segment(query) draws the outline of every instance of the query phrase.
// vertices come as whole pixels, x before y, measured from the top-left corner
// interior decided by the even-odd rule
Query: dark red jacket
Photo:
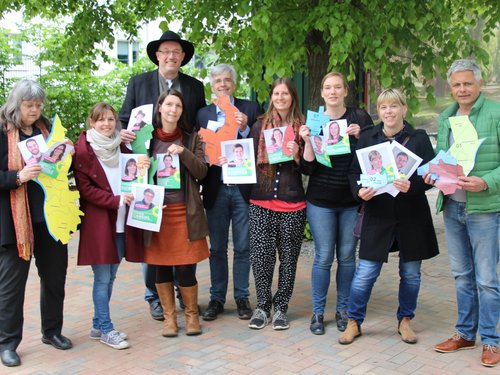
[[[121,198],[113,193],[105,173],[92,148],[86,140],[86,132],[83,132],[76,143],[73,166],[76,183],[80,194],[80,208],[86,214],[82,218],[78,256],[78,265],[114,264],[119,262],[115,240],[117,212]],[[133,262],[143,262],[143,230],[125,225],[125,243],[126,247],[125,256],[126,260]],[[125,147],[121,152],[127,152]]]

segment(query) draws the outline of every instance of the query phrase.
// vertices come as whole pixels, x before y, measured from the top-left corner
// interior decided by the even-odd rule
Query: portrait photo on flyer
[[[395,159],[396,170],[398,171],[400,178],[410,178],[420,165],[422,161],[422,159],[407,148],[396,141],[391,142],[392,151]]]
[[[41,173],[53,178],[57,178],[62,165],[63,160],[70,154],[74,147],[70,145],[63,142],[56,142],[44,153],[42,159],[39,164],[42,168]]]
[[[347,120],[343,119],[336,120],[330,121],[323,126],[323,136],[325,140],[326,144],[326,153],[329,155],[338,155],[347,154],[351,152],[350,146],[349,137],[346,133],[347,125]]]
[[[241,139],[221,142],[221,150],[222,156],[226,157],[227,163],[223,164],[222,168],[223,182],[229,184],[247,184],[256,183],[256,173],[254,151],[253,140],[251,137],[246,139]]]
[[[137,132],[141,129],[148,124],[152,124],[153,104],[148,104],[132,109],[128,125],[126,129],[133,132]]]
[[[18,143],[18,147],[24,160],[27,165],[38,164],[42,159],[44,154],[47,150],[47,146],[42,134],[36,136],[32,137]]]
[[[325,147],[326,143],[324,138],[325,137],[320,135],[316,134],[318,135],[313,135],[310,137],[310,141],[314,151],[315,159],[320,163],[326,166],[331,168],[332,166],[329,155],[326,154]]]
[[[157,154],[158,165],[157,176],[157,185],[165,187],[167,189],[180,189],[181,185],[180,170],[180,162],[178,154],[165,153]]]
[[[372,187],[378,190],[375,194],[375,196],[387,192],[393,196],[397,195],[399,191],[391,184],[400,175],[396,175],[395,161],[390,142],[385,142],[379,144],[357,150],[356,152],[362,173],[360,176],[360,184],[364,187]]]
[[[154,185],[131,183],[131,191],[135,198],[129,209],[127,220],[127,225],[152,231],[159,232],[162,218],[164,195],[165,191],[163,187]]]
[[[146,155],[138,154],[121,154],[120,159],[121,183],[121,193],[130,193],[132,189],[131,188],[131,183],[147,183],[148,179],[147,173],[147,169],[145,165]]]
[[[284,152],[285,142],[285,134],[288,126],[283,126],[274,128],[263,130],[266,148],[268,155],[269,164],[275,164],[279,163],[293,160],[293,156],[289,156]]]

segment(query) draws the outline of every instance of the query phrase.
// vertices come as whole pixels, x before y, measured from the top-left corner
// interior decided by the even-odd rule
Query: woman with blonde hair
[[[347,120],[346,136],[349,137],[350,153],[330,156],[331,168],[316,161],[309,138],[311,133],[305,125],[301,130],[301,135],[305,141],[304,155],[301,161],[301,171],[310,177],[306,193],[307,207],[307,216],[314,242],[315,254],[311,277],[312,289],[312,315],[310,329],[313,334],[320,335],[325,333],[324,315],[331,276],[331,267],[336,257],[338,265],[335,278],[337,294],[335,316],[338,331],[344,331],[347,324],[347,312],[350,285],[355,271],[355,251],[357,242],[353,232],[359,204],[352,195],[347,175],[355,152],[356,144],[362,130],[373,126],[372,119],[365,110],[346,106],[345,101],[348,92],[347,83],[341,73],[331,72],[322,79],[321,94],[326,106],[325,114],[333,121],[343,119]]]
[[[349,176],[352,192],[359,200],[364,202],[365,212],[361,230],[358,267],[351,285],[348,312],[348,324],[344,333],[339,339],[339,344],[351,344],[361,333],[361,325],[365,319],[367,306],[373,287],[390,252],[399,252],[399,306],[396,313],[398,323],[397,330],[403,342],[412,344],[417,342],[417,337],[410,324],[415,315],[421,277],[420,271],[422,260],[432,258],[439,253],[438,246],[429,206],[425,192],[431,187],[425,183],[421,176],[414,174],[410,178],[396,179],[392,184],[400,193],[395,197],[387,193],[375,195],[376,191],[373,187],[362,187],[357,184],[361,173],[359,162],[355,156]],[[398,89],[386,89],[378,96],[377,109],[382,123],[362,133],[357,145],[357,150],[385,142],[397,141],[422,158],[424,164],[430,161],[435,155],[428,136],[424,130],[415,129],[404,120],[407,109],[406,99]]]

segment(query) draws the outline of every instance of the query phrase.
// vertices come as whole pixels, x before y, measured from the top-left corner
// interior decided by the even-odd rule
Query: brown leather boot
[[[348,320],[347,327],[346,329],[338,340],[339,343],[343,345],[347,345],[352,343],[357,337],[361,336],[361,328],[359,324],[353,319],[349,318]]]
[[[198,298],[198,284],[191,287],[179,287],[185,304],[186,306],[185,310],[186,322],[186,333],[188,336],[192,336],[201,334],[202,332],[199,321]]]
[[[164,321],[162,333],[163,337],[176,337],[178,334],[178,330],[176,317],[175,298],[174,291],[174,287],[172,281],[167,283],[157,283],[156,286],[157,290],[163,310],[164,316]]]
[[[402,341],[409,344],[415,344],[418,340],[417,336],[410,326],[411,319],[408,317],[403,317],[399,322],[398,328],[398,332],[401,336]]]

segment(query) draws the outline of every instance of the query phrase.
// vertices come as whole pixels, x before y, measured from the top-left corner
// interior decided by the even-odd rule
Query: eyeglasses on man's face
[[[179,49],[170,50],[166,49],[167,50],[160,50],[156,51],[163,55],[168,56],[168,55],[172,55],[175,57],[176,57],[180,56],[183,52],[183,50]]]

